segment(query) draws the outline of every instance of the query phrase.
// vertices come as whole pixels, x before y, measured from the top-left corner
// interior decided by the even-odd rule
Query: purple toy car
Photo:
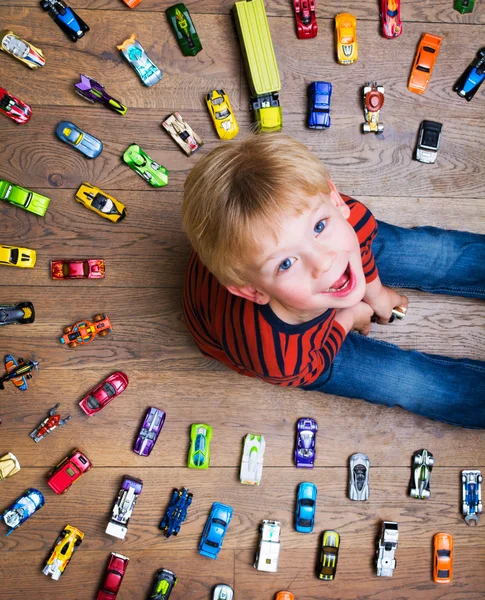
[[[97,102],[122,115],[126,113],[127,109],[128,108],[113,98],[107,93],[102,85],[86,75],[80,74],[81,81],[75,84],[75,90],[80,96],[93,103]]]
[[[142,456],[149,456],[161,431],[165,420],[166,415],[165,411],[152,407],[148,409],[148,410],[134,447],[134,452]]]
[[[301,418],[297,424],[297,435],[295,451],[295,462],[297,467],[313,468],[315,457],[315,438],[318,427],[316,421],[311,418]]]

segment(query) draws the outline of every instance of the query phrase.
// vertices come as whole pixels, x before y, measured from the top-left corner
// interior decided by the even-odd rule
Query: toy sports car
[[[476,0],[455,0],[453,6],[454,9],[462,14],[465,14],[473,12],[475,6]]]
[[[131,144],[127,149],[122,156],[124,162],[132,169],[149,183],[153,187],[162,187],[168,184],[168,170],[164,167],[156,162],[143,151],[141,147],[135,144]]]
[[[435,163],[441,138],[442,124],[437,122],[425,120],[420,125],[417,144],[415,154],[415,159],[423,163],[430,164]]]
[[[457,92],[459,96],[464,97],[467,101],[471,101],[485,79],[485,47],[478,49],[476,57],[465,70],[453,87],[453,91]]]
[[[199,554],[215,560],[222,547],[223,540],[232,517],[233,511],[232,507],[215,501],[212,506],[211,512],[206,522],[199,545]]]
[[[43,494],[38,490],[34,488],[29,488],[26,492],[15,501],[8,509],[3,512],[2,517],[8,528],[6,535],[7,536],[16,529],[31,516],[44,505],[45,500]]]
[[[192,424],[190,438],[191,436],[191,443],[188,458],[188,468],[204,469],[208,469],[210,462],[210,444],[212,437],[212,427],[205,424]]]
[[[59,580],[73,556],[74,552],[84,539],[84,533],[71,525],[67,525],[57,539],[49,557],[46,562],[43,572],[46,576],[51,576],[53,580]]]
[[[19,37],[11,31],[4,31],[0,33],[0,49],[10,55],[22,62],[32,69],[36,69],[45,65],[45,60],[43,52],[28,42]]]
[[[57,403],[49,412],[47,417],[29,434],[33,441],[37,443],[41,441],[45,437],[57,428],[64,426],[71,417],[70,415],[63,419],[61,419],[60,414],[57,414],[57,410],[61,403]]]
[[[295,600],[295,598],[293,594],[291,592],[287,591],[281,591],[276,594],[275,600]]]
[[[320,559],[320,566],[318,572],[319,579],[326,580],[335,580],[336,572],[338,561],[338,557],[340,542],[340,535],[335,531],[327,530],[323,532],[322,547]]]
[[[451,535],[446,533],[437,533],[433,539],[433,579],[435,583],[451,583],[452,579],[453,553],[453,539]]]
[[[297,467],[313,468],[315,457],[315,438],[318,427],[316,421],[311,418],[301,418],[297,424],[297,434],[295,450],[295,462]]]
[[[150,596],[150,600],[169,600],[172,592],[178,580],[177,579],[175,573],[167,569],[159,569],[155,576],[155,582],[152,588]]]
[[[165,537],[168,538],[172,535],[177,536],[180,530],[181,525],[186,518],[188,508],[191,504],[193,499],[193,494],[189,492],[187,488],[183,488],[179,490],[174,488],[171,499],[169,505],[159,526],[165,533]]]
[[[238,135],[239,127],[230,104],[229,99],[224,90],[213,90],[206,95],[206,103],[217,133],[221,139],[232,139]]]
[[[366,121],[363,125],[363,131],[366,132],[380,133],[384,130],[384,126],[379,120],[380,111],[384,103],[384,86],[378,86],[376,82],[368,82],[363,90],[364,108],[364,113]]]
[[[30,302],[23,302],[16,304],[0,304],[0,327],[11,324],[26,324],[33,323],[35,319],[35,313],[33,304]]]
[[[442,37],[426,33],[422,35],[417,49],[414,62],[408,84],[409,91],[419,94],[424,94],[430,79],[440,48]]]
[[[167,18],[176,36],[177,41],[184,56],[194,56],[202,50],[201,43],[188,10],[182,2],[166,9]]]
[[[102,586],[97,595],[96,600],[115,600],[118,593],[129,562],[129,558],[123,555],[111,552]]]
[[[400,0],[381,0],[381,10],[380,12],[382,28],[382,33],[386,38],[391,39],[400,36],[402,32],[402,24],[400,16]]]
[[[61,121],[56,128],[56,134],[59,139],[70,145],[78,150],[83,154],[89,158],[95,158],[101,154],[103,147],[102,142],[98,139],[84,131],[72,123],[65,121]]]
[[[162,79],[162,73],[158,67],[150,60],[141,44],[136,39],[135,33],[116,48],[122,52],[124,57],[138,75],[145,86],[150,87],[152,86]]]
[[[242,484],[256,485],[260,484],[262,475],[265,446],[265,441],[264,436],[247,433],[244,439],[243,453],[240,471],[240,480]]]
[[[337,59],[340,64],[351,64],[357,61],[358,57],[358,48],[356,32],[356,26],[357,22],[355,16],[349,13],[341,13],[336,15],[335,19],[336,35]]]
[[[483,478],[480,470],[462,470],[462,511],[467,525],[478,525],[479,517],[483,510],[481,491],[481,486]]]
[[[143,423],[134,446],[134,452],[142,456],[149,456],[154,447],[165,421],[166,413],[158,408],[150,407],[147,412]]]
[[[126,5],[130,8],[134,8],[143,0],[123,0]]]
[[[13,453],[9,452],[4,455],[0,457],[0,481],[12,476],[18,472],[19,472],[21,468],[18,460]]]
[[[297,28],[297,35],[299,39],[307,39],[316,37],[318,30],[315,11],[315,0],[293,0],[293,3]]]
[[[129,382],[128,377],[122,371],[116,371],[106,378],[87,394],[78,404],[88,417],[93,415],[100,411],[125,390]]]
[[[86,259],[82,260],[61,260],[51,261],[51,277],[56,280],[77,279],[99,279],[105,277],[105,265],[103,259]]]
[[[80,74],[81,82],[74,84],[76,93],[87,100],[92,103],[96,102],[108,108],[117,113],[122,115],[126,113],[127,107],[122,104],[107,93],[102,85],[93,79],[85,75]]]
[[[76,448],[56,466],[48,476],[47,480],[47,484],[53,489],[56,494],[63,494],[70,488],[72,484],[91,468],[92,465],[87,457]]]
[[[315,129],[327,129],[331,125],[330,112],[330,103],[332,91],[332,87],[331,83],[317,81],[310,84],[308,89],[309,109],[308,127]]]
[[[84,321],[78,322],[71,326],[64,327],[64,336],[60,339],[61,343],[69,346],[73,348],[79,345],[86,344],[92,342],[96,336],[105,337],[113,330],[109,319],[106,314],[99,314],[93,317],[94,322]]]
[[[380,576],[392,577],[394,570],[396,566],[395,551],[398,546],[398,522],[387,522],[385,521],[382,523],[380,536],[377,540],[376,561],[377,571],[377,575]]]
[[[89,26],[62,0],[40,0],[40,5],[43,10],[47,11],[49,15],[61,29],[71,40],[75,42],[84,36],[84,34],[90,30]]]
[[[88,183],[84,182],[79,188],[76,193],[75,199],[89,209],[101,216],[114,222],[120,221],[126,217],[126,207],[120,202],[113,197]]]
[[[9,266],[13,266],[23,268],[34,268],[36,261],[36,251],[31,249],[19,247],[15,247],[3,245],[0,245],[0,265]]]
[[[255,561],[253,565],[257,570],[268,572],[277,572],[280,549],[281,522],[272,520],[263,520],[259,528],[260,535],[259,546],[255,557]]]
[[[32,110],[30,106],[9,93],[5,89],[0,87],[0,113],[2,113],[16,122],[20,124],[27,122],[31,118]]]
[[[349,466],[350,470],[349,477],[349,496],[351,500],[361,500],[366,501],[369,497],[369,471],[370,463],[367,455],[360,453],[356,453],[351,456]]]
[[[309,533],[313,531],[316,507],[317,491],[315,484],[308,482],[299,483],[297,494],[297,502],[295,516],[295,528],[298,532],[305,533]]]
[[[425,449],[422,449],[413,453],[413,471],[410,486],[410,493],[411,497],[423,499],[430,497],[430,476],[434,463],[433,455]]]
[[[119,493],[112,510],[111,518],[106,528],[105,533],[112,536],[120,539],[124,539],[127,531],[127,527],[137,500],[143,488],[143,483],[140,479],[124,475]]]
[[[5,180],[0,180],[0,199],[9,202],[15,206],[19,207],[40,216],[44,216],[50,203],[50,199],[42,195]]]
[[[213,600],[233,600],[234,594],[233,589],[227,584],[220,584],[215,587],[213,595]]]
[[[191,128],[178,112],[177,112],[170,115],[162,124],[165,130],[169,133],[176,143],[180,146],[187,156],[191,155],[203,145],[203,141]]]

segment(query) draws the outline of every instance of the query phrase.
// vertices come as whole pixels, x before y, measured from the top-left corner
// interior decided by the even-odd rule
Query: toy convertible
[[[85,75],[81,74],[80,77],[81,79],[79,83],[74,84],[76,93],[87,100],[92,103],[96,102],[106,107],[119,114],[124,115],[128,108],[107,93],[102,85],[93,79]]]
[[[67,36],[74,42],[83,37],[85,33],[90,30],[89,26],[62,0],[40,0],[40,5],[43,10],[47,11],[49,15]]]
[[[129,382],[128,377],[122,371],[116,371],[102,381],[78,403],[81,408],[89,417],[100,411],[125,390]]]
[[[5,382],[12,381],[16,387],[17,387],[22,391],[28,390],[27,379],[32,379],[32,375],[31,371],[35,370],[39,370],[38,363],[40,362],[33,360],[24,361],[23,357],[17,360],[10,354],[5,356],[5,365],[7,373],[0,378],[0,390],[3,390]]]
[[[5,180],[0,180],[0,199],[10,203],[13,205],[39,216],[44,216],[48,208],[50,202],[49,198],[37,193]]]
[[[181,490],[175,489],[173,490],[171,499],[159,527],[165,532],[165,537],[168,538],[172,535],[177,536],[180,530],[181,525],[185,520],[187,516],[187,511],[193,500],[193,494],[186,488],[179,489]]]
[[[158,67],[153,63],[147,55],[143,47],[136,39],[135,34],[132,34],[132,36],[124,41],[121,45],[117,46],[126,60],[138,75],[145,86],[150,87],[162,79],[162,73]]]
[[[124,475],[118,496],[113,507],[110,521],[107,526],[105,531],[107,534],[120,539],[124,539],[127,532],[127,527],[137,500],[143,488],[143,483],[140,479]]]
[[[35,318],[35,313],[33,304],[30,302],[23,302],[11,305],[9,304],[0,304],[0,327],[12,324],[29,324],[34,322]]]
[[[2,517],[9,529],[6,534],[7,537],[9,535],[31,516],[44,505],[45,500],[43,494],[38,490],[34,488],[29,488],[26,492],[15,501],[8,509],[3,512]]]
[[[78,188],[75,196],[76,200],[90,210],[107,219],[113,222],[118,222],[126,217],[126,207],[112,196],[102,191],[98,188],[86,182]]]
[[[191,17],[184,3],[180,3],[166,9],[167,17],[175,35],[180,48],[184,56],[196,56],[202,49],[199,37],[195,28]]]
[[[70,415],[63,419],[61,419],[60,414],[56,414],[57,409],[61,405],[58,403],[48,412],[48,417],[41,422],[36,429],[35,429],[29,434],[32,439],[37,443],[39,442],[56,428],[64,426],[71,417]]]
[[[63,494],[70,488],[72,484],[91,468],[92,465],[87,457],[76,448],[55,467],[49,474],[47,479],[47,483],[56,494]]]
[[[99,279],[105,277],[105,264],[103,259],[84,259],[82,260],[61,260],[51,261],[51,275],[52,279],[57,280],[82,279]]]
[[[468,66],[453,87],[453,91],[457,92],[458,95],[464,98],[468,101],[471,101],[485,79],[485,47],[478,49],[476,57]]]
[[[181,148],[187,156],[191,156],[196,151],[203,145],[203,141],[191,128],[178,112],[176,112],[169,116],[162,124],[164,128]]]
[[[0,35],[0,48],[1,50],[19,60],[32,69],[36,69],[45,65],[45,59],[42,51],[18,36],[11,31],[3,31]]]
[[[112,327],[108,315],[104,314],[99,314],[93,317],[94,322],[84,321],[78,322],[71,326],[64,327],[64,336],[60,339],[61,343],[70,346],[71,348],[92,342],[96,336],[105,337],[112,331]]]
[[[381,133],[384,129],[384,125],[379,122],[380,111],[384,103],[384,86],[378,86],[376,82],[368,82],[363,91],[364,109],[364,113],[366,121],[363,125],[363,132]]]
[[[43,570],[44,575],[50,576],[54,580],[59,580],[67,567],[75,551],[84,539],[84,533],[78,529],[70,525],[66,526],[58,537]]]
[[[20,124],[27,122],[31,118],[32,112],[31,107],[8,92],[3,88],[0,87],[0,112],[11,119]]]
[[[162,187],[168,184],[168,171],[164,166],[159,164],[146,154],[141,147],[135,144],[131,144],[127,149],[122,156],[124,162],[133,170],[148,182],[153,187]]]

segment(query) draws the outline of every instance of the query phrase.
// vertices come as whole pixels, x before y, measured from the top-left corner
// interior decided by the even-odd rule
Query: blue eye
[[[316,233],[320,233],[325,229],[326,225],[326,220],[327,219],[318,221],[314,227],[314,232]]]
[[[295,259],[293,258],[287,258],[279,264],[278,270],[281,271],[285,271],[289,269],[295,261]]]

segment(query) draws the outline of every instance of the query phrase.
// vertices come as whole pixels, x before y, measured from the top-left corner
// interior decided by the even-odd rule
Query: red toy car
[[[100,411],[125,390],[129,382],[128,378],[123,372],[117,371],[104,380],[85,396],[79,403],[80,406],[85,413],[90,416]]]
[[[53,489],[55,493],[60,494],[66,492],[73,483],[92,467],[88,458],[76,448],[72,451],[70,455],[64,458],[54,469],[49,475],[47,481],[48,485]]]
[[[79,345],[91,343],[98,334],[102,337],[106,336],[112,331],[112,327],[109,318],[106,314],[99,314],[93,317],[94,322],[82,321],[75,324],[64,328],[64,336],[60,340],[62,344],[68,345],[73,348]]]
[[[99,279],[105,277],[105,264],[103,259],[86,259],[84,260],[61,260],[51,261],[51,273],[52,279],[60,280],[69,279]]]
[[[0,112],[4,114],[18,123],[24,123],[28,121],[32,114],[32,110],[30,106],[12,95],[3,88],[0,87]]]
[[[402,32],[402,24],[400,16],[400,0],[381,0],[381,10],[380,17],[381,15],[382,32],[384,36],[389,39],[400,36]]]
[[[297,30],[297,35],[299,39],[307,39],[316,37],[318,30],[318,26],[316,21],[315,6],[315,0],[293,0]]]
[[[115,600],[119,590],[128,565],[129,559],[121,554],[111,553],[104,581],[102,586],[98,593],[96,600]]]

